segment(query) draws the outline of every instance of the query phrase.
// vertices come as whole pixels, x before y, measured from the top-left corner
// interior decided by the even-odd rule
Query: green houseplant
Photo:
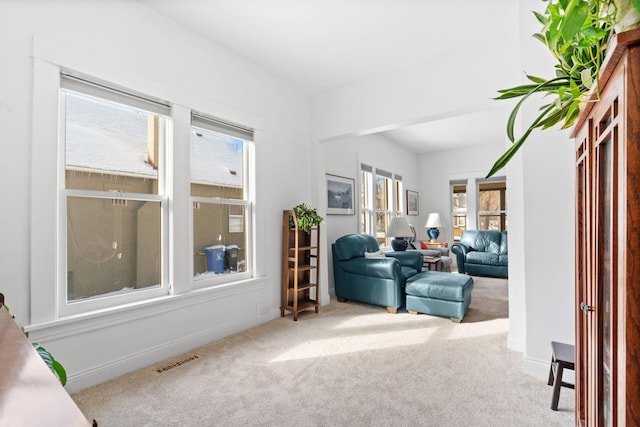
[[[507,121],[507,135],[512,144],[494,164],[487,176],[490,177],[505,166],[521,147],[535,128],[547,129],[561,122],[562,129],[571,127],[579,115],[582,105],[593,90],[598,95],[600,69],[605,57],[607,44],[612,34],[617,21],[618,5],[614,0],[560,0],[554,1],[542,0],[548,3],[545,13],[532,12],[542,27],[540,32],[532,36],[547,47],[557,61],[554,68],[555,76],[548,78],[526,75],[530,83],[498,91],[500,95],[495,98],[499,100],[519,98]],[[522,135],[516,138],[514,128],[517,116],[523,104],[534,94],[541,94],[545,95],[539,114]],[[634,10],[640,11],[640,0],[632,0]]]
[[[66,371],[62,364],[55,359],[54,358],[49,351],[48,351],[38,343],[33,343],[34,348],[45,363],[53,373],[58,379],[63,386],[65,385],[67,380],[67,376]],[[0,294],[1,298],[0,303],[5,310],[10,313],[9,307],[4,303],[4,296]]]
[[[317,214],[317,208],[313,208],[303,203],[297,205],[293,208],[298,224],[298,228],[308,233],[312,228],[317,226],[325,220]],[[290,215],[289,220],[289,224],[291,228],[295,227],[293,216]]]

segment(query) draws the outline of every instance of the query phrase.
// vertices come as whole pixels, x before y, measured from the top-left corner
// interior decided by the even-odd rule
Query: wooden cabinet
[[[43,361],[23,332],[3,306],[3,297],[0,293],[0,364],[2,371],[0,378],[0,426],[87,426],[91,425],[58,380]]]
[[[635,258],[640,255],[640,29],[619,34],[610,46],[601,76],[601,92],[599,101],[587,104],[578,121],[573,135],[576,144],[576,424],[587,426],[640,426],[640,259]]]
[[[282,270],[281,309],[281,317],[285,316],[285,311],[293,312],[293,320],[297,321],[298,313],[305,310],[314,309],[318,313],[320,244],[319,235],[320,230],[319,226],[312,228],[309,233],[298,228],[298,222],[294,210],[284,210],[282,224],[283,235],[282,242]],[[293,227],[289,226],[291,217],[293,222]]]

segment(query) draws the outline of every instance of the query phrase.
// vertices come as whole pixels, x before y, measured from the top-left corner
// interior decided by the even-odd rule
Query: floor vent
[[[201,357],[197,354],[193,354],[171,363],[165,366],[154,369],[156,373],[160,374],[181,366],[188,363],[198,359]]]

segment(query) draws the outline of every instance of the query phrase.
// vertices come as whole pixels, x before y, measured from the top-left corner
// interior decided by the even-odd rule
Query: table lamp
[[[405,217],[397,217],[392,219],[386,233],[386,237],[394,237],[391,243],[391,245],[394,251],[405,251],[407,248],[409,242],[405,238],[412,236],[412,232],[410,227]]]
[[[427,220],[425,226],[428,230],[427,229],[427,234],[428,234],[431,242],[436,242],[440,232],[438,228],[443,228],[444,225],[440,217],[439,213],[430,213]]]

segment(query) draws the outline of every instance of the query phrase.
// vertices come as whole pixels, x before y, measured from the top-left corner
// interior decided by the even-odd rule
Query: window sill
[[[127,323],[153,316],[170,311],[178,310],[194,305],[201,304],[235,295],[252,292],[263,289],[266,281],[266,277],[257,277],[193,290],[183,294],[168,295],[147,300],[93,311],[71,316],[63,317],[57,320],[24,326],[24,331],[28,333],[30,339],[40,341],[55,340],[123,323]]]

